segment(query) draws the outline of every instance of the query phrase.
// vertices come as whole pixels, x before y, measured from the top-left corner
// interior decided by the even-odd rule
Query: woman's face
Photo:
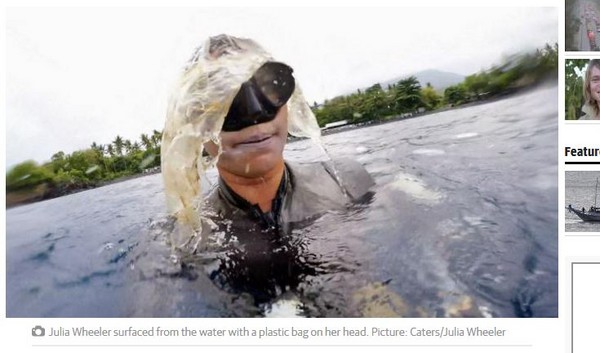
[[[596,104],[600,104],[600,70],[597,66],[593,66],[592,68],[590,82],[590,90],[592,97],[596,102]]]
[[[218,168],[223,169],[235,175],[252,178],[260,177],[273,168],[283,160],[283,151],[287,138],[287,116],[288,114],[287,105],[283,105],[279,110],[273,120],[244,128],[238,131],[220,132],[222,151],[217,164]],[[210,142],[205,144],[205,148],[210,155],[216,156],[219,148],[214,143]]]

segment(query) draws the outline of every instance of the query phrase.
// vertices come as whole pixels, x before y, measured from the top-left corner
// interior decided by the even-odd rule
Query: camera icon
[[[45,336],[45,331],[44,327],[40,326],[41,325],[36,325],[36,326],[32,328],[32,333],[31,333],[33,337],[40,337]]]

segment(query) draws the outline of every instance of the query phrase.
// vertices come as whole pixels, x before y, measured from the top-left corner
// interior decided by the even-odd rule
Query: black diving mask
[[[277,62],[267,62],[258,69],[250,79],[242,84],[231,105],[222,127],[222,131],[237,131],[253,125],[270,121],[274,119],[278,111],[288,100],[291,96],[295,88],[295,80],[292,75],[293,69],[285,64]]]

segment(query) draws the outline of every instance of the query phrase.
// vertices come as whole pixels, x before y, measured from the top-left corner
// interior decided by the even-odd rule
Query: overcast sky
[[[9,8],[6,12],[6,65],[7,167],[28,159],[47,161],[58,150],[67,153],[89,147],[92,142],[103,144],[113,141],[116,134],[131,140],[139,140],[140,134],[163,129],[168,92],[180,69],[197,45],[207,36],[225,33],[256,39],[278,59],[294,67],[296,77],[310,103],[396,77],[427,69],[437,69],[467,75],[500,61],[503,56],[557,42],[558,12],[553,8],[314,8],[193,9],[175,8]]]

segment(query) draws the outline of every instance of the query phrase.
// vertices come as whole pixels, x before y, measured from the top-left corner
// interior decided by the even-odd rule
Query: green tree
[[[462,84],[451,86],[445,89],[444,94],[444,99],[447,104],[454,105],[458,105],[463,103],[467,98],[467,94],[466,90]]]
[[[393,102],[393,108],[396,113],[414,111],[418,108],[424,105],[422,100],[421,91],[421,86],[418,80],[415,76],[411,76],[398,82],[393,88],[391,95]]]
[[[381,93],[384,91],[379,83],[377,83],[366,89],[365,93],[368,94]]]
[[[100,144],[100,145],[95,142],[92,142],[91,146],[89,147],[93,150],[95,150],[103,154],[103,145]]]
[[[151,137],[153,148],[159,148],[161,143],[162,137],[162,132],[157,130],[153,130]]]
[[[126,154],[130,154],[132,151],[132,143],[129,139],[125,139],[123,142],[123,146]]]
[[[50,170],[38,165],[35,161],[29,160],[15,166],[6,174],[6,185],[7,191],[15,191],[34,187],[42,183],[51,182],[53,181],[53,174]]]
[[[112,144],[108,144],[106,147],[106,151],[108,155],[112,157],[113,155],[114,157],[115,153],[114,148]]]
[[[136,141],[131,145],[131,151],[132,153],[136,153],[140,151],[141,149],[141,148],[140,144]]]
[[[141,142],[145,150],[148,150],[152,148],[152,142],[148,136],[147,134],[141,134],[140,137]]]
[[[118,135],[117,135],[115,139],[112,143],[114,147],[114,150],[118,156],[122,155],[123,153],[124,142],[122,137]]]
[[[427,83],[426,87],[422,88],[421,93],[421,100],[425,106],[426,110],[433,110],[439,107],[443,99],[429,83]]]
[[[565,116],[567,120],[575,120],[579,118],[581,114],[581,108],[584,102],[583,90],[584,74],[588,61],[587,59],[567,59],[565,63]]]
[[[51,157],[50,167],[54,173],[58,173],[61,169],[62,170],[66,168],[67,161],[65,157],[65,153],[62,151],[60,151],[56,153]]]
[[[489,87],[489,77],[486,72],[482,71],[482,72],[468,76],[464,79],[464,86],[467,92],[473,95],[477,99],[479,99],[482,93],[485,93]]]

